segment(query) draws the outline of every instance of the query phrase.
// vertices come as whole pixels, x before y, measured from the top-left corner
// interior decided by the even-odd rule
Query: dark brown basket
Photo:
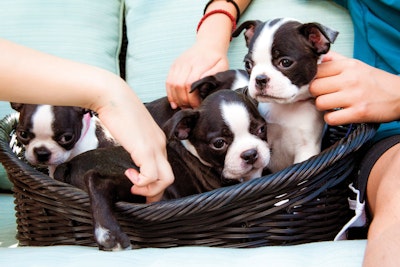
[[[298,244],[315,241],[332,240],[342,227],[353,214],[348,208],[348,185],[357,162],[360,147],[368,141],[375,133],[375,125],[357,124],[351,132],[318,155],[303,163],[297,164],[277,173],[236,185],[181,199],[150,204],[117,203],[117,217],[123,229],[130,237],[134,247],[171,247],[191,245],[225,247],[254,247],[270,245]],[[30,166],[13,152],[9,145],[17,120],[16,115],[9,115],[0,122],[0,158],[13,184],[18,231],[17,238],[21,246],[74,245],[97,246],[93,239],[89,197],[85,192],[72,186],[54,180]],[[338,136],[344,131],[337,131]]]

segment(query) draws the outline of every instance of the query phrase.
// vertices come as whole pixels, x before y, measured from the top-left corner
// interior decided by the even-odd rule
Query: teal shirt
[[[335,1],[348,9],[354,25],[354,57],[370,65],[394,74],[400,75],[400,0],[337,0]],[[400,134],[400,122],[382,123],[375,137],[376,141],[396,134]]]

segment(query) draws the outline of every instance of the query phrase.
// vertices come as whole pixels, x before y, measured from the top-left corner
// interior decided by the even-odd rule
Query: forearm
[[[25,103],[71,106],[79,106],[96,111],[104,121],[107,127],[129,151],[133,151],[132,135],[136,135],[138,131],[124,134],[123,128],[127,122],[138,125],[151,125],[151,117],[135,94],[130,88],[120,77],[103,69],[49,55],[0,39],[0,63],[0,100]],[[131,125],[129,129],[135,129]]]
[[[198,31],[197,36],[197,41],[207,43],[212,46],[220,49],[226,53],[229,47],[231,37],[232,29],[233,24],[230,18],[226,15],[222,13],[217,13],[210,16],[202,22],[201,26]],[[207,13],[216,10],[221,9],[226,11],[233,15],[236,20],[238,15],[236,8],[232,3],[222,0],[219,1],[214,1],[209,5],[205,11]],[[240,10],[241,15],[245,10],[251,1],[252,0],[235,0]]]
[[[107,83],[118,83],[119,78],[115,75],[102,69],[88,65],[71,61],[40,52],[5,40],[0,40],[0,81],[0,100],[30,103],[46,103],[56,105],[69,105],[82,106],[88,108],[96,101],[93,97],[102,97],[105,92],[107,95]]]

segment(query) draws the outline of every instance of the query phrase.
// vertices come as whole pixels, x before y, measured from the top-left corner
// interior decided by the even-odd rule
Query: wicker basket
[[[373,136],[376,129],[374,125],[358,124],[347,136],[343,131],[329,132],[339,136],[339,140],[319,155],[299,164],[294,165],[280,172],[247,182],[201,194],[175,200],[150,204],[117,203],[117,217],[123,229],[131,239],[133,247],[171,247],[191,245],[225,247],[254,247],[270,245],[298,244],[315,241],[332,240],[349,218],[353,215],[348,208],[348,185],[357,162],[359,148]],[[15,115],[9,115],[0,122],[0,158],[12,182],[15,199],[18,230],[17,237],[21,246],[75,245],[97,246],[93,238],[89,198],[85,192],[72,186],[54,180],[30,166],[13,152],[9,145],[17,120]],[[346,135],[343,139],[341,134]]]

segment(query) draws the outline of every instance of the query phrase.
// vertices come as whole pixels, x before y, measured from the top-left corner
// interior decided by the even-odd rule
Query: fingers
[[[316,107],[318,110],[331,112],[334,111],[342,110],[351,106],[354,104],[354,100],[357,96],[357,91],[347,90],[342,85],[342,81],[340,76],[332,76],[334,77],[321,78],[314,81],[310,87],[310,92],[316,97],[315,102]]]
[[[166,89],[168,98],[172,108],[176,108],[176,106],[183,107],[190,107],[194,108],[200,106],[200,99],[198,93],[190,93],[192,83],[208,75],[213,75],[218,72],[226,70],[229,66],[227,56],[225,55],[225,51],[221,51],[206,47],[203,45],[195,45],[181,55],[172,65],[166,80]]]
[[[341,75],[346,67],[346,62],[347,62],[346,58],[338,54],[334,55],[332,53],[330,61],[325,61],[319,64],[317,73],[315,79],[311,84],[309,89],[311,94],[315,97],[318,97],[322,95],[330,94],[336,92],[340,89],[343,82]]]
[[[172,169],[167,161],[163,161],[156,164],[157,168],[155,168],[153,163],[149,167],[153,170],[157,170],[156,173],[150,176],[146,176],[134,169],[130,169],[126,170],[125,174],[132,182],[134,184],[131,189],[131,193],[137,195],[141,195],[146,197],[147,202],[153,202],[161,200],[165,189],[174,182],[174,177]],[[142,169],[144,169],[148,166],[142,166]]]
[[[316,78],[323,78],[331,76],[340,74],[342,72],[343,68],[342,61],[340,60],[329,60],[331,61],[326,61],[319,64],[317,73]]]
[[[353,123],[359,123],[364,122],[363,117],[358,115],[359,113],[360,112],[355,109],[357,108],[349,107],[347,108],[343,108],[335,110],[325,113],[324,118],[327,124],[335,126],[338,125],[343,125]]]
[[[186,78],[189,73],[189,69],[182,68],[176,67],[178,66],[173,65],[170,70],[166,82],[166,86],[167,96],[172,108],[175,109],[180,106],[184,103],[188,103],[187,95],[186,90],[187,92],[186,85]]]
[[[336,92],[339,88],[337,84],[337,77],[335,76],[326,76],[328,77],[324,77],[316,78],[310,85],[309,90],[312,96],[317,97],[328,94]]]
[[[172,67],[166,81],[167,96],[172,108],[174,109],[178,107],[198,107],[200,103],[200,100],[197,92],[190,93],[191,88],[191,84],[199,79],[201,74],[195,70],[190,68],[184,68]]]
[[[333,51],[328,52],[326,55],[323,55],[322,60],[322,62],[325,62],[335,60],[345,59],[347,57],[344,57],[344,56],[337,53]]]
[[[331,125],[337,125],[349,122],[350,116],[354,112],[348,107],[351,107],[353,99],[351,98],[352,93],[343,89],[347,87],[343,84],[344,82],[343,73],[346,67],[347,58],[331,51],[324,59],[320,65],[319,63],[317,74],[315,80],[310,84],[309,91],[316,98],[315,103],[318,110],[327,111],[324,116],[326,122]]]

